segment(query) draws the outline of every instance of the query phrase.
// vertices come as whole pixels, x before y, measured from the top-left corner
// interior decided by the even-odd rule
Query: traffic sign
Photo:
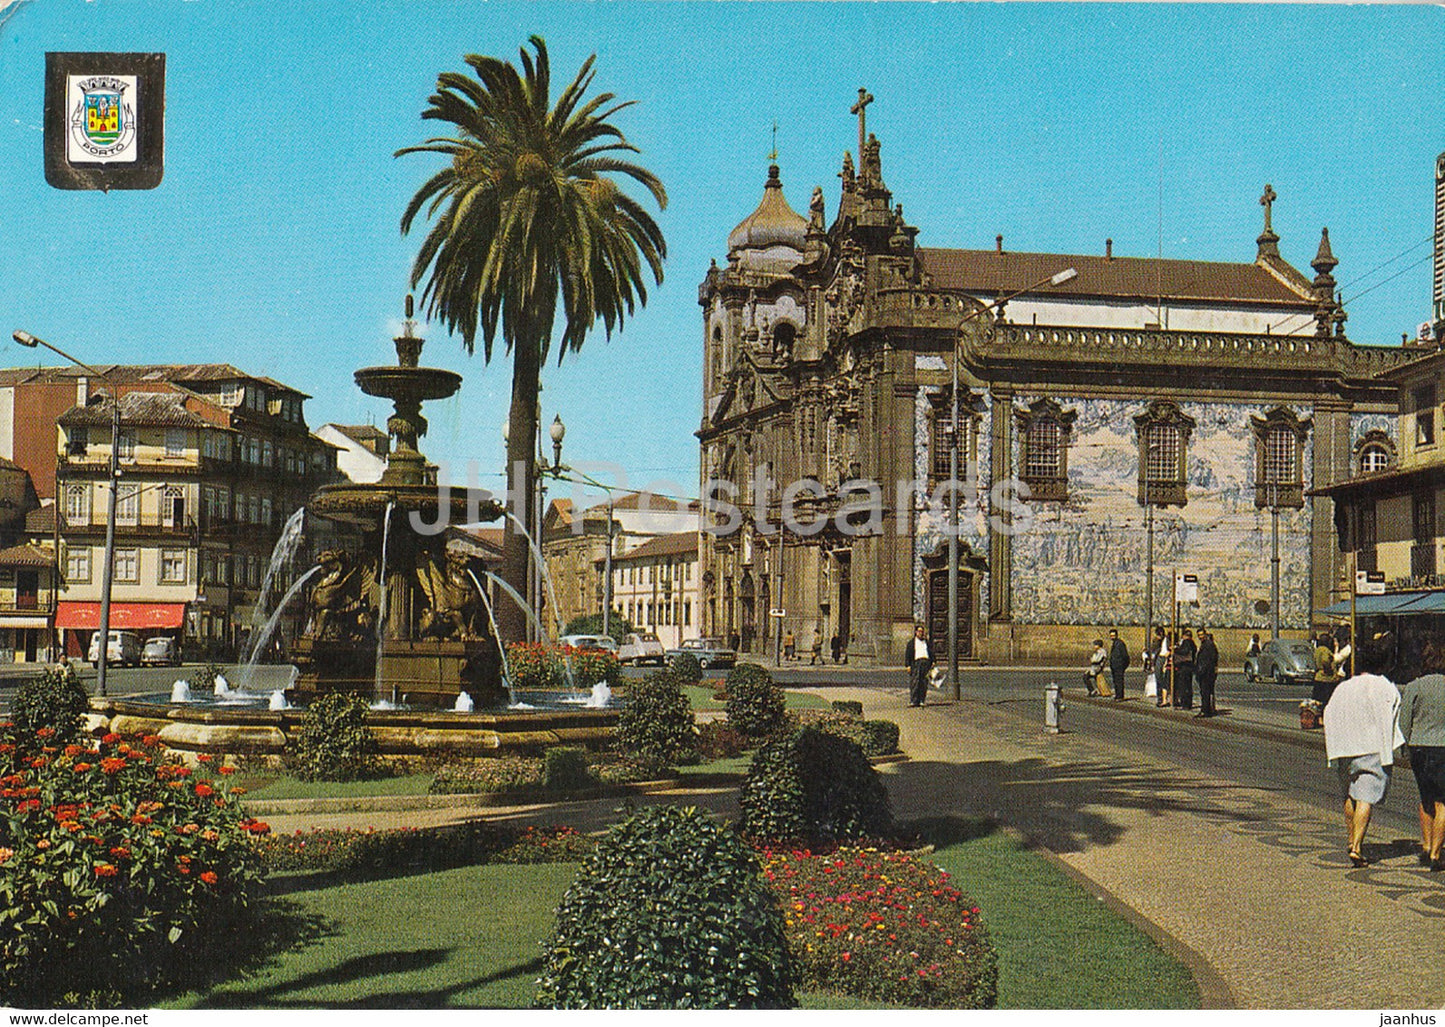
[[[1175,603],[1193,603],[1198,601],[1198,576],[1193,574],[1177,573],[1175,577]]]
[[[1381,571],[1356,571],[1356,595],[1385,595],[1385,574]]]

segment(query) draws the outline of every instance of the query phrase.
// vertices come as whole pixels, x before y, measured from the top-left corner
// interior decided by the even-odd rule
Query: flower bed
[[[136,740],[109,733],[96,745],[49,745],[52,734],[45,728],[31,735],[0,730],[0,991],[16,1000],[42,1004],[85,1003],[95,995],[130,996],[169,981],[191,961],[200,961],[231,931],[244,931],[262,870],[250,838],[269,829],[243,814],[226,779],[233,770],[204,755],[198,771],[166,760],[156,738]]]
[[[537,643],[515,643],[506,647],[513,688],[521,690],[555,691],[573,687],[588,689],[600,682],[617,683],[620,678],[621,664],[614,652]],[[571,680],[567,677],[570,666]]]
[[[908,853],[845,847],[824,855],[807,850],[763,850],[765,879],[783,906],[789,945],[804,987],[830,990],[907,1007],[936,1008],[991,1008],[997,1000],[997,959],[979,923],[979,910],[949,880],[949,874]]]
[[[568,826],[512,828],[479,823],[455,827],[376,830],[338,829],[300,831],[290,835],[269,835],[258,840],[256,849],[267,868],[273,871],[364,873],[383,871],[391,873],[420,869],[431,870],[482,863],[542,863],[579,861],[594,848],[593,840]]]

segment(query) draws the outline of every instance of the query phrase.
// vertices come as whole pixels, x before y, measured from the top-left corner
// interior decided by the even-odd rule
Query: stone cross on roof
[[[1259,200],[1264,209],[1264,228],[1257,240],[1257,259],[1268,257],[1280,257],[1278,246],[1279,238],[1272,228],[1272,204],[1278,197],[1271,185],[1267,183]]]
[[[1267,183],[1265,186],[1264,192],[1259,201],[1264,208],[1264,230],[1267,234],[1272,231],[1271,218],[1272,208],[1272,204],[1278,197],[1274,191],[1271,184]]]
[[[866,106],[874,102],[874,97],[864,88],[860,87],[858,91],[858,100],[850,109],[850,113],[857,115],[859,123],[858,128],[859,137],[858,150],[861,156],[864,148],[866,137]]]

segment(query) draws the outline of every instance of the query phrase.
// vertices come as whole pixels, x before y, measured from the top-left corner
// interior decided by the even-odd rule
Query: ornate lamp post
[[[959,410],[958,349],[963,337],[963,326],[986,312],[995,311],[1014,298],[1045,286],[1056,287],[1077,278],[1077,269],[1070,267],[997,299],[987,305],[970,312],[959,323],[959,333],[953,349],[951,391],[949,473],[950,477],[947,588],[948,617],[948,680],[951,697],[956,701],[961,698],[961,687],[958,672],[958,546],[959,522],[957,489],[960,453]]]
[[[107,695],[107,674],[112,585],[114,576],[114,558],[117,505],[117,488],[120,475],[119,458],[120,418],[119,397],[113,387],[105,390],[110,395],[112,410],[106,538],[102,582],[101,605],[98,629],[101,641],[97,646],[97,693],[102,696]],[[16,342],[29,348],[45,347],[84,370],[98,381],[104,381],[104,374],[53,345],[22,330],[16,330],[12,336]]]

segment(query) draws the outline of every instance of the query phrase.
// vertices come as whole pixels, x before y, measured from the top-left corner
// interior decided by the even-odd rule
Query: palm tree
[[[514,512],[523,520],[533,498],[540,370],[548,356],[560,296],[564,323],[557,359],[579,349],[599,319],[609,336],[646,298],[645,264],[660,285],[666,248],[661,231],[645,208],[617,186],[614,176],[640,183],[664,209],[666,190],[652,173],[618,155],[639,152],[609,120],[633,101],[617,102],[610,92],[583,100],[594,76],[594,53],[550,108],[550,68],[545,41],[535,34],[529,39],[536,56],[520,50],[521,69],[490,56],[466,55],[474,76],[444,71],[422,117],[449,123],[457,133],[398,151],[396,155],[431,151],[451,159],[414,194],[400,222],[404,235],[425,207],[427,220],[435,218],[411,270],[413,288],[425,277],[422,301],[427,317],[460,334],[466,351],[473,354],[480,323],[484,359],[490,362],[498,330],[514,365],[506,459]],[[505,525],[502,577],[523,594],[529,557],[526,543],[510,521]],[[526,628],[522,613],[506,603],[501,631],[508,639],[520,639]]]

